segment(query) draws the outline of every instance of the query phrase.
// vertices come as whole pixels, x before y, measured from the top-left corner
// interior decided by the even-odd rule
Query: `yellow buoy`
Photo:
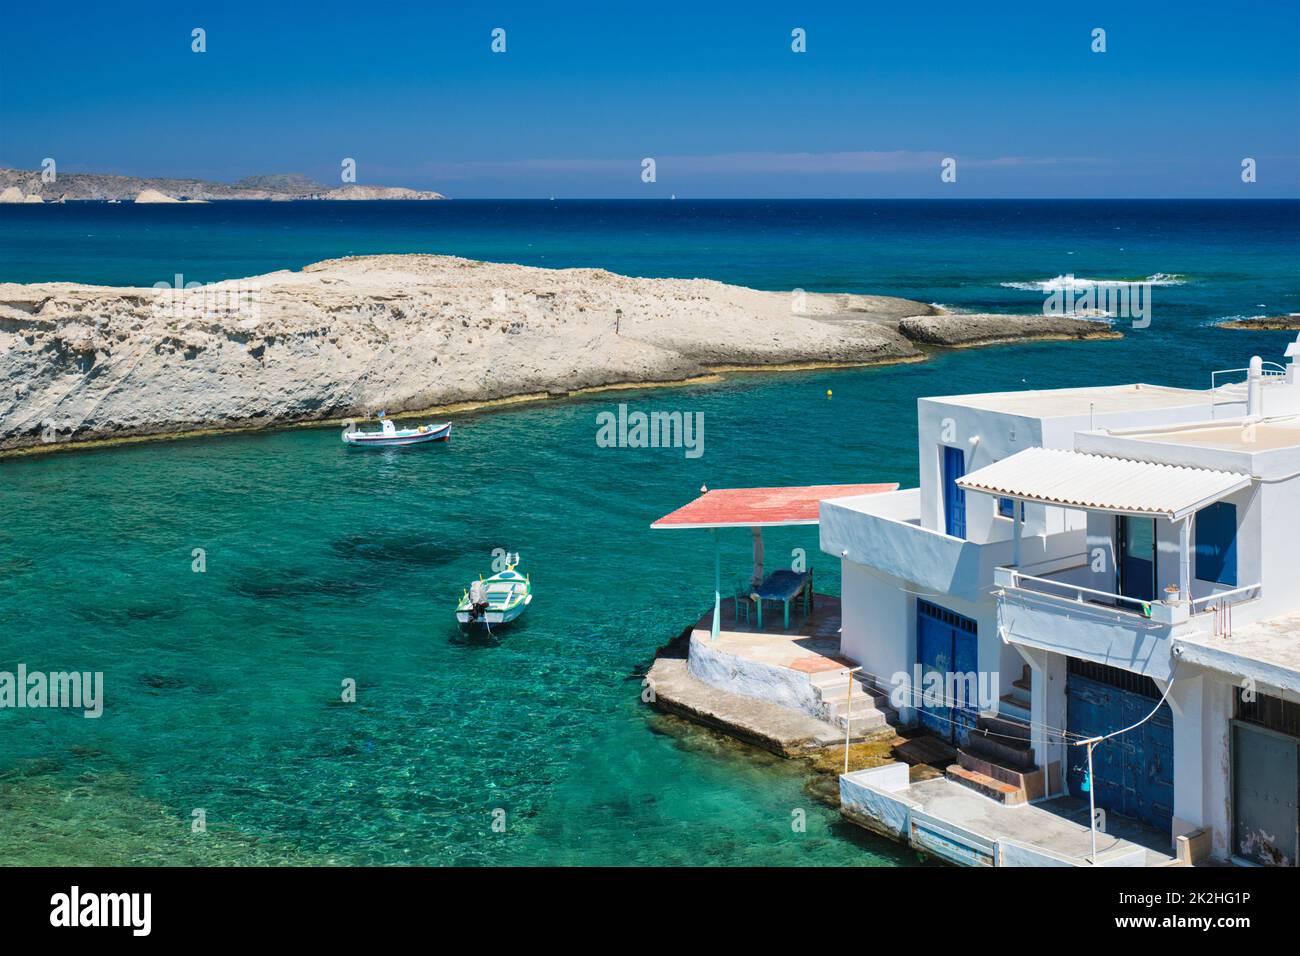
[[[827,389],[826,391],[826,395],[828,399],[832,397],[832,393],[833,394],[831,389]]]

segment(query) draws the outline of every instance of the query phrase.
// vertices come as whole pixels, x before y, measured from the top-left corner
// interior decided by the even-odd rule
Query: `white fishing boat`
[[[398,429],[390,419],[383,417],[381,421],[381,431],[363,431],[355,428],[345,431],[342,436],[342,440],[349,445],[361,447],[379,447],[421,444],[449,440],[452,424],[448,423],[437,425],[423,425],[413,428]]]
[[[507,568],[487,579],[479,578],[465,590],[456,610],[456,618],[463,629],[482,627],[490,632],[492,628],[508,624],[520,617],[531,603],[532,598],[530,577],[515,570],[519,560],[519,554],[506,555]]]

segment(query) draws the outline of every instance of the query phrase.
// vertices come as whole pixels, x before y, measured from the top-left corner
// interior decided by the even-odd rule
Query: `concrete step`
[[[958,750],[958,764],[965,770],[988,777],[1015,788],[1025,797],[1021,802],[1036,800],[1043,795],[1043,776],[1040,769],[1024,770],[997,764],[964,750]]]
[[[1029,665],[1023,665],[1021,676],[1012,682],[1012,685],[1015,690],[1023,691],[1026,696],[1031,692],[1032,678],[1032,672]]]
[[[849,697],[849,679],[841,673],[837,678],[832,680],[828,679],[820,681],[810,680],[821,701],[826,704],[837,703],[843,704]],[[860,699],[879,699],[887,696],[854,678],[852,682],[852,698],[855,702]]]
[[[846,703],[845,699],[838,699],[822,700],[823,711],[831,717],[841,716],[847,713],[854,715],[873,713],[877,713],[893,709],[879,706],[874,699],[865,695],[855,695],[850,703]]]
[[[887,715],[878,711],[854,715],[847,727],[844,716],[834,717],[831,722],[838,727],[847,730],[850,734],[855,735],[872,733],[886,729],[890,726],[891,721]]]
[[[809,681],[823,697],[842,697],[846,695],[849,682],[849,676],[846,670],[833,670],[817,672],[809,675]],[[859,674],[852,677],[855,697],[860,692],[887,697],[888,693],[863,680]]]
[[[849,676],[848,668],[838,669],[819,671],[809,674],[809,682],[819,688],[837,686],[842,690],[847,687]],[[855,683],[862,683],[855,677]]]
[[[884,729],[896,720],[896,711],[888,705],[888,695],[853,678],[851,696],[849,675],[844,671],[830,671],[810,675],[810,680],[818,694],[824,719],[841,729],[855,735],[872,733]]]
[[[947,741],[927,733],[918,733],[906,739],[900,739],[892,748],[893,755],[898,759],[911,765],[928,765],[934,767],[945,767],[956,759],[957,752]]]
[[[849,684],[848,679],[842,677],[837,680],[818,683],[814,682],[814,686],[823,699],[829,700],[834,699],[844,699],[847,695]],[[863,690],[863,686],[860,681],[854,680],[853,685],[853,695],[858,696]]]
[[[1024,804],[1026,800],[1023,790],[1005,783],[985,774],[954,764],[946,768],[945,775],[948,779],[968,787],[983,795],[1009,806]]]
[[[1031,738],[1031,730],[1027,723],[995,715],[989,715],[981,714],[977,719],[977,728],[1002,739],[1015,740],[1020,740],[1027,743]]]
[[[1031,707],[1029,702],[1022,700],[1015,695],[1010,694],[1000,697],[998,712],[1001,717],[1008,718],[1014,721],[1022,721],[1028,723],[1031,718]]]
[[[1023,771],[1032,771],[1036,764],[1034,753],[1026,741],[986,735],[978,730],[972,729],[963,748],[975,756],[993,763]]]
[[[852,696],[855,705],[858,700],[871,701],[877,709],[892,712],[896,710],[890,700],[890,696],[887,692],[876,688],[855,683]],[[823,699],[829,703],[836,702],[843,704],[846,698],[843,687],[838,694],[823,695]]]
[[[861,698],[855,697],[851,705],[847,706],[844,701],[838,701],[822,702],[822,712],[825,718],[833,722],[847,716],[855,718],[879,716],[885,718],[889,718],[895,715],[891,708],[877,706],[870,698]]]

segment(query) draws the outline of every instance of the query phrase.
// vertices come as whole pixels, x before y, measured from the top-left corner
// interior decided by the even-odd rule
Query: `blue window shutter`
[[[1237,583],[1236,536],[1237,521],[1235,505],[1223,502],[1217,502],[1198,512],[1196,516],[1195,533],[1195,572],[1198,579],[1236,587]]]
[[[1012,518],[1014,514],[1015,500],[1010,498],[998,497],[997,504],[998,514],[1003,517]]]

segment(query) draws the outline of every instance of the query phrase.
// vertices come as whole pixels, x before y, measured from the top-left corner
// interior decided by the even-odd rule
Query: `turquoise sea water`
[[[650,522],[708,486],[916,480],[915,399],[923,394],[1128,381],[1206,386],[1210,369],[1241,366],[1253,351],[1277,360],[1289,335],[1211,329],[1212,318],[1297,310],[1297,204],[1075,204],[938,208],[916,203],[909,231],[901,203],[848,209],[832,204],[699,204],[681,221],[635,204],[595,204],[564,227],[539,225],[550,204],[508,204],[447,203],[456,212],[433,238],[408,220],[432,208],[320,205],[182,208],[170,223],[144,207],[0,208],[0,280],[51,278],[147,284],[184,271],[188,280],[247,274],[349,252],[426,251],[664,275],[699,275],[769,287],[884,291],[981,308],[1036,308],[1042,293],[1012,287],[1070,272],[1089,277],[1179,276],[1154,290],[1152,325],[1117,342],[1043,344],[943,354],[923,365],[848,371],[738,376],[707,386],[612,393],[459,417],[449,446],[365,452],[345,449],[334,429],[303,429],[108,448],[0,462],[0,669],[103,670],[107,707],[98,721],[69,712],[0,710],[0,858],[13,862],[161,862],[903,864],[915,856],[846,825],[809,790],[806,767],[752,752],[653,713],[640,701],[640,673],[655,651],[711,603],[712,560],[706,533],[649,531]],[[449,613],[465,582],[488,568],[494,547],[520,551],[538,596],[524,621],[495,642],[462,640]],[[596,447],[596,415],[621,401],[640,409],[704,412],[706,454]],[[837,565],[816,551],[816,530],[792,529],[767,536],[770,558],[803,546],[814,558],[821,588],[837,591]],[[736,580],[748,569],[748,534],[724,535],[724,566]],[[189,832],[194,809],[205,810],[209,833]],[[357,681],[357,703],[339,700],[346,678]],[[206,550],[206,572],[191,571],[193,548]],[[806,811],[807,832],[791,830],[794,810]],[[506,811],[505,832],[492,830],[495,809]]]

